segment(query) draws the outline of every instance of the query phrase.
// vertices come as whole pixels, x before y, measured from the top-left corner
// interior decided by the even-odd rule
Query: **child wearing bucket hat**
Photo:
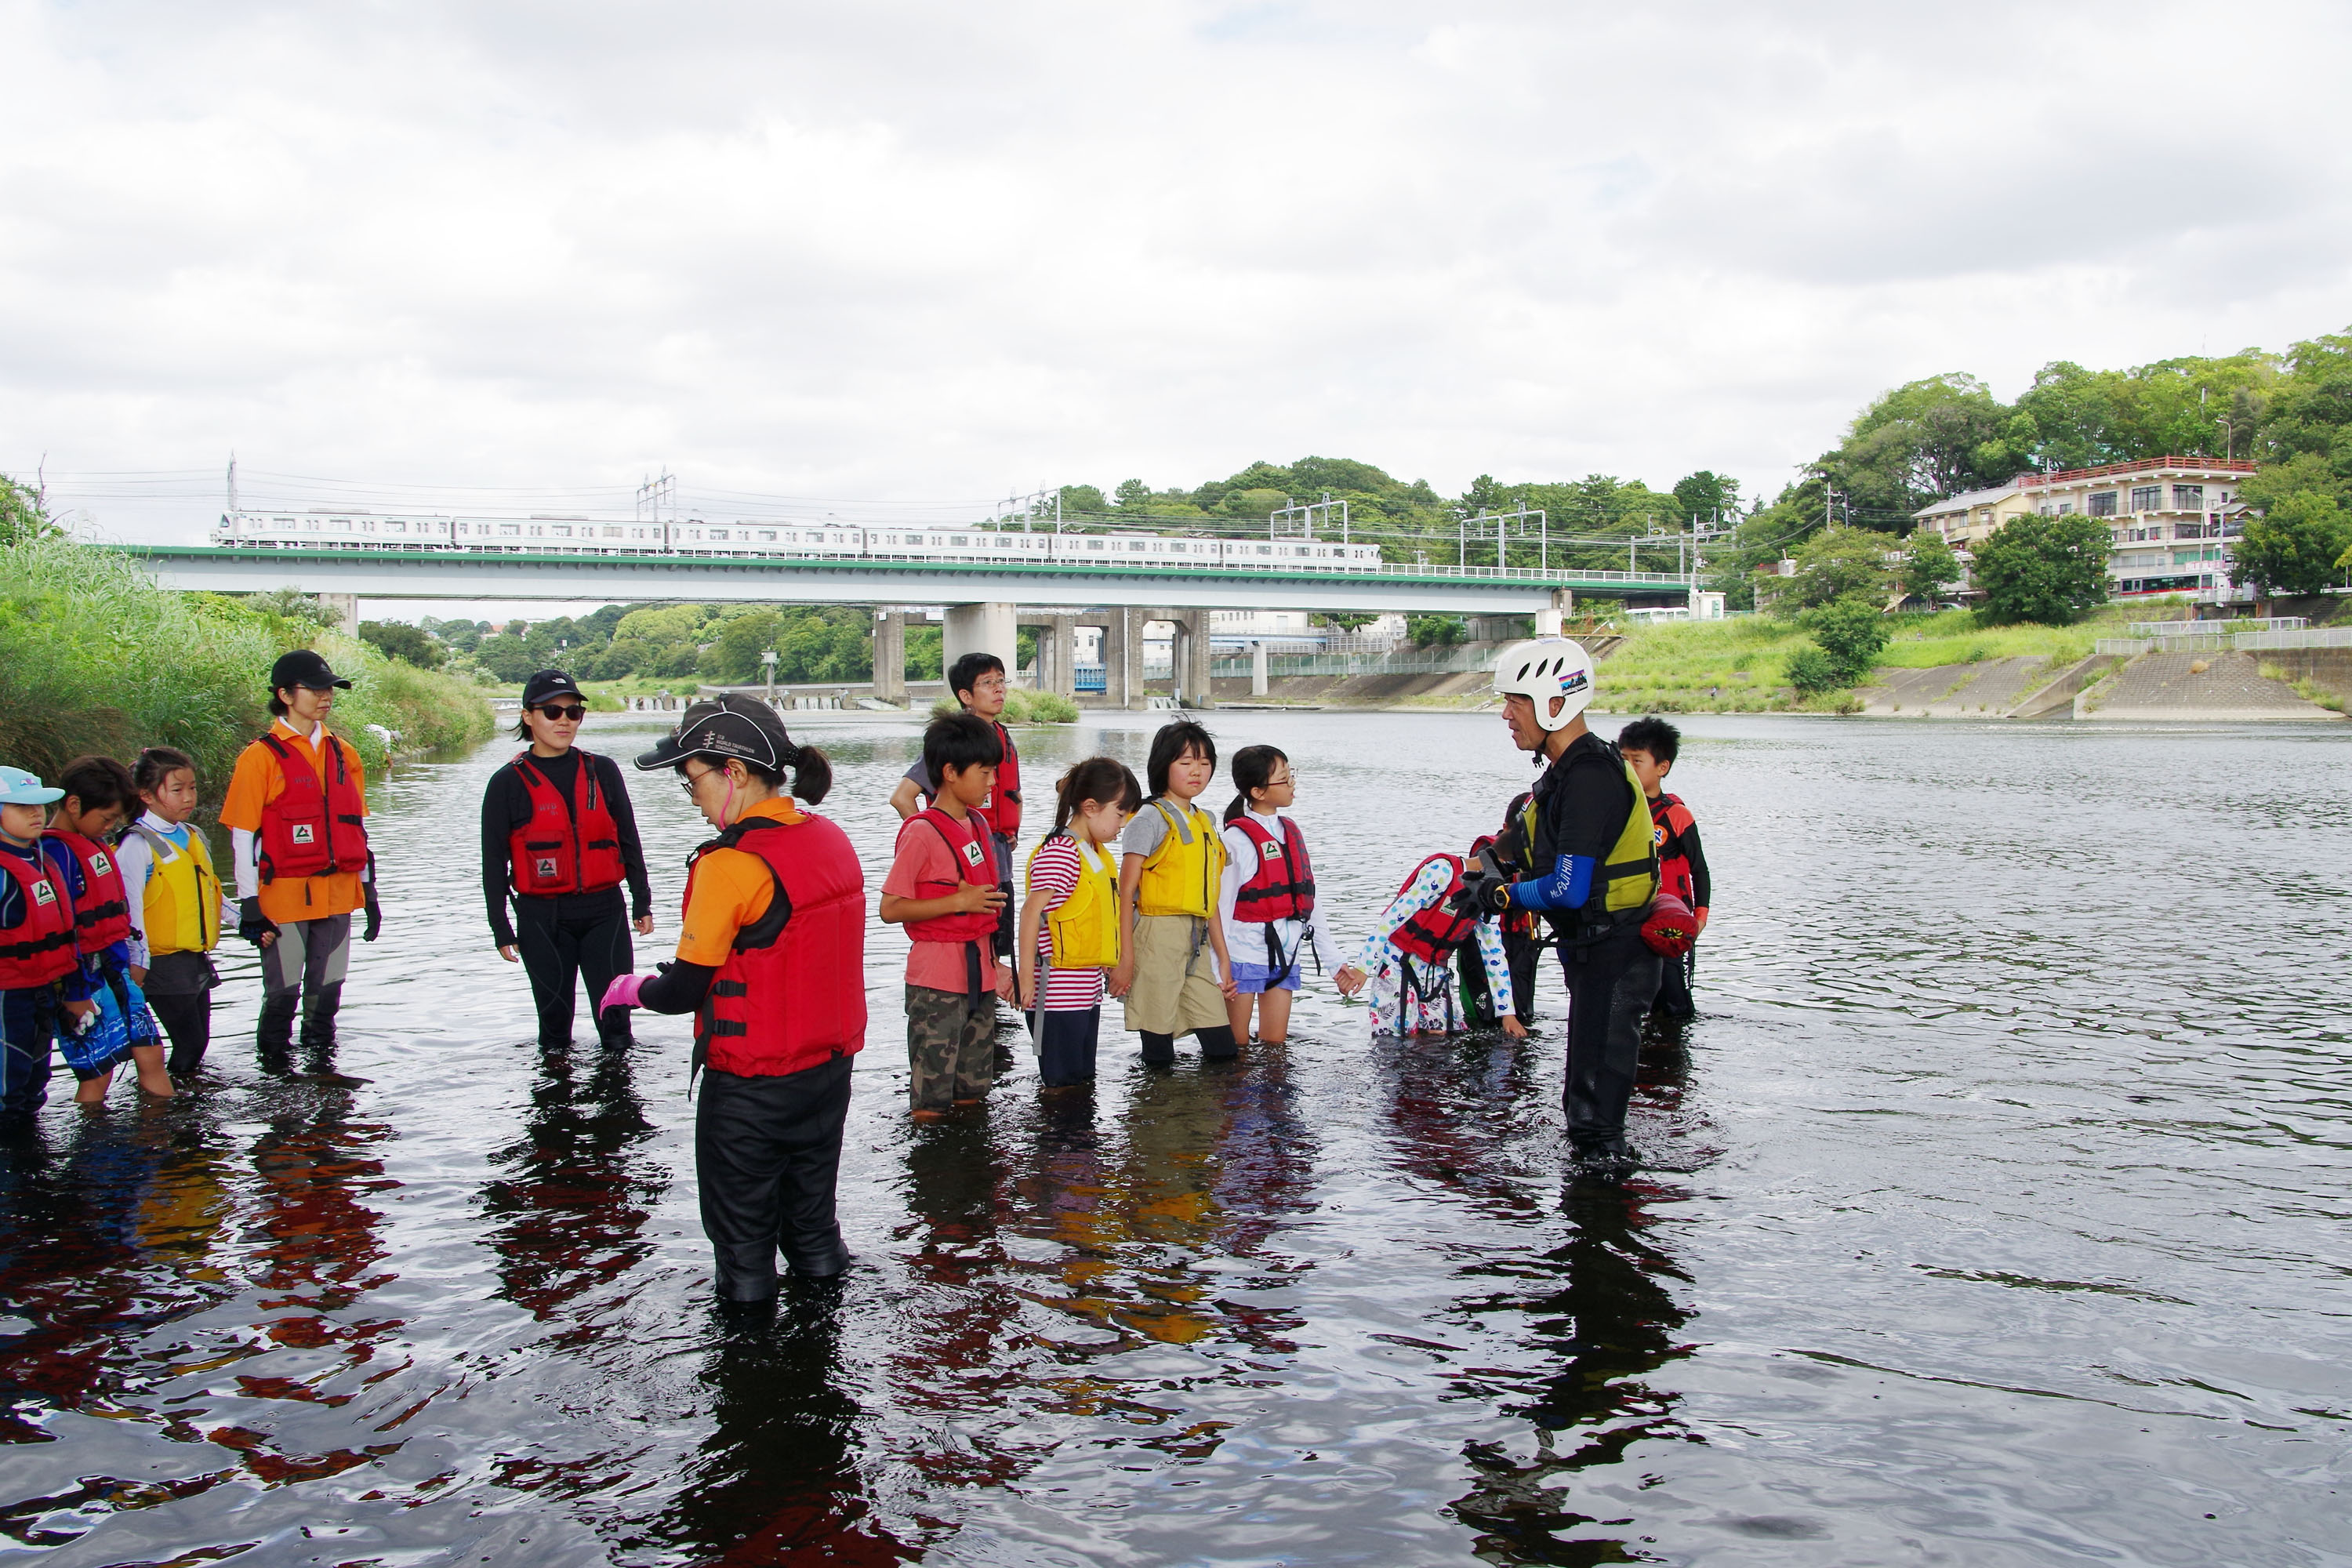
[[[0,1130],[17,1131],[27,1126],[47,1098],[53,1042],[62,1018],[78,1029],[96,1016],[95,1004],[68,994],[69,982],[79,973],[72,901],[40,843],[51,807],[65,793],[19,767],[0,766]]]

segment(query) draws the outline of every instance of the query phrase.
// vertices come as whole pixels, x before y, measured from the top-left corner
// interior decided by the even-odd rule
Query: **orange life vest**
[[[280,794],[263,807],[257,869],[265,885],[281,878],[306,878],[338,872],[360,873],[369,862],[363,801],[352,774],[346,742],[325,731],[320,732],[331,763],[323,784],[305,749],[289,745],[273,733],[265,733],[256,743],[268,747],[278,761],[283,784]]]

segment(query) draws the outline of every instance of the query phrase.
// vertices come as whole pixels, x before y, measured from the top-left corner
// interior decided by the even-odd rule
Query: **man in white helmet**
[[[1613,1178],[1632,1170],[1636,1159],[1624,1140],[1624,1123],[1637,1065],[1640,1026],[1659,984],[1660,959],[1641,936],[1658,884],[1654,838],[1644,791],[1615,748],[1590,731],[1582,715],[1594,692],[1592,661],[1580,644],[1565,638],[1544,638],[1508,648],[1496,669],[1494,686],[1516,745],[1549,764],[1507,838],[1501,859],[1524,870],[1513,880],[1483,870],[1466,875],[1456,905],[1486,913],[1517,908],[1540,912],[1554,929],[1570,999],[1570,1042],[1564,1096],[1569,1133],[1580,1172]]]

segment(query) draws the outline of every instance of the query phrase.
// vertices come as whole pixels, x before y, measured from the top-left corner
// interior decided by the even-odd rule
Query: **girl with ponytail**
[[[1030,853],[1024,898],[1016,930],[1018,996],[1029,1018],[1044,1085],[1055,1089],[1090,1082],[1096,1074],[1096,1052],[1106,973],[1120,957],[1116,839],[1144,800],[1139,784],[1126,765],[1109,757],[1094,757],[1076,764],[1057,784],[1054,830]]]

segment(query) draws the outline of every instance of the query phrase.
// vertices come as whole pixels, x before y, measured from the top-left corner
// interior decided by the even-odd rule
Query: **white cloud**
[[[1192,483],[1258,458],[1352,455],[1455,490],[1479,471],[1538,479],[1606,470],[1664,482],[1704,465],[1773,487],[1875,391],[1924,374],[1969,368],[2011,394],[2046,359],[2110,363],[2291,341],[2352,321],[2345,152],[2330,121],[2352,25],[2326,5],[2135,6],[1157,5],[84,6],[0,0],[0,468],[215,471],[233,447],[255,468],[392,482],[558,489],[625,485],[667,461],[697,489],[918,500],[985,497],[1050,481]],[[86,486],[100,519],[137,537],[191,536],[205,517],[207,480],[163,481],[163,504]]]

